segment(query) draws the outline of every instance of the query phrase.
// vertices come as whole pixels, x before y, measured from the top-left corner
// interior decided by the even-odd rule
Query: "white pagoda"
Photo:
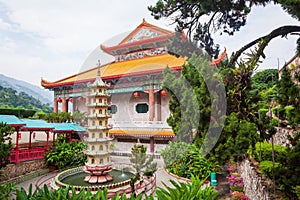
[[[108,173],[113,170],[113,165],[111,161],[109,150],[109,142],[113,139],[109,138],[108,132],[111,127],[108,124],[108,120],[111,116],[108,111],[109,104],[107,100],[110,95],[106,91],[108,87],[101,78],[100,73],[100,61],[96,79],[93,83],[88,85],[90,92],[88,95],[87,108],[88,106],[88,136],[87,140],[88,148],[86,152],[88,160],[84,167],[84,171],[91,175],[85,177],[84,181],[91,183],[102,183],[107,182],[112,180],[114,178]]]

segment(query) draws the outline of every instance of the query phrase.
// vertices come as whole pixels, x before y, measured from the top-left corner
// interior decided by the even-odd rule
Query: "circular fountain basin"
[[[109,174],[113,176],[113,180],[108,182],[101,183],[93,183],[85,182],[84,179],[85,177],[89,175],[89,174],[83,171],[84,172],[79,172],[75,175],[66,177],[64,179],[60,180],[63,183],[67,184],[71,186],[102,186],[114,184],[122,182],[129,180],[135,175],[129,172],[124,172],[117,170],[112,170]]]
[[[84,178],[90,174],[85,172],[83,167],[78,167],[76,168],[69,169],[58,174],[55,178],[51,185],[52,189],[64,188],[68,186],[75,189],[75,191],[85,190],[89,190],[93,192],[107,188],[108,190],[108,195],[112,196],[118,193],[123,194],[121,193],[126,193],[126,194],[131,192],[131,186],[130,186],[132,179],[134,176],[134,172],[120,170],[114,169],[109,174],[113,176],[113,180],[108,182],[102,183],[89,183],[84,181]],[[140,185],[141,182],[143,182],[142,178],[133,184],[135,185]]]

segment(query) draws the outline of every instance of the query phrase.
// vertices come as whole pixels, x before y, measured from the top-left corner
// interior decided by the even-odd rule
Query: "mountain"
[[[31,96],[39,100],[44,104],[50,104],[50,106],[52,106],[53,92],[47,91],[37,86],[24,81],[15,79],[10,77],[8,77],[2,74],[0,74],[0,86],[7,88],[11,88],[15,90],[19,93],[22,92],[26,93]]]

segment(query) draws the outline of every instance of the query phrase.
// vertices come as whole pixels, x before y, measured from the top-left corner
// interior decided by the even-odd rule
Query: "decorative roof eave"
[[[164,135],[160,135],[154,134],[156,135],[150,134],[143,134],[139,135],[127,134],[110,134],[111,136],[122,137],[135,137],[135,138],[139,137],[143,137],[150,138],[148,137],[161,138],[173,138],[176,136],[166,135],[168,136]]]
[[[51,132],[56,133],[75,133],[75,131],[73,130],[57,130],[55,129]]]
[[[90,78],[92,79],[87,79],[83,80],[73,81],[60,83],[59,81],[55,82],[52,82],[46,81],[43,79],[41,80],[41,84],[43,87],[48,89],[57,87],[74,85],[76,82],[76,84],[83,83],[87,83],[95,81],[95,78]],[[158,73],[160,73],[165,69],[154,69],[156,70],[151,70],[139,72],[129,73],[125,74],[121,74],[110,76],[101,77],[103,78],[101,79],[106,81],[108,80],[120,78],[132,76],[146,75]],[[175,67],[170,67],[170,70],[175,71],[180,71],[182,68],[182,66],[177,66]],[[92,70],[95,68],[91,69]],[[78,73],[77,75],[79,75]],[[75,74],[74,76],[76,76]]]
[[[169,37],[174,35],[176,33],[172,33],[168,35],[164,35],[156,37],[143,40],[141,40],[134,42],[120,44],[115,46],[109,47],[106,46],[101,44],[100,47],[102,50],[111,55],[118,55],[115,51],[121,50],[125,51],[130,52],[127,48],[140,47],[138,46],[148,45],[154,43],[163,42],[167,42]],[[143,50],[142,48],[140,49],[135,49],[136,51],[139,50]]]
[[[221,62],[227,59],[228,59],[226,49],[226,47],[225,47],[223,52],[218,56],[219,57],[213,60],[213,61],[208,64],[211,66],[219,66]]]
[[[292,62],[296,60],[298,56],[299,58],[300,54],[300,53],[296,53],[288,62],[284,64],[284,66],[280,69],[278,73],[280,73],[281,74],[285,67],[289,66]]]
[[[6,124],[12,127],[21,127],[27,125],[25,124]]]
[[[168,138],[173,138],[175,135],[173,131],[169,130],[160,131],[152,130],[127,130],[117,129],[113,129],[109,131],[110,136],[114,136],[131,137],[151,137]]]
[[[167,30],[162,28],[149,23],[143,18],[142,23],[136,28],[127,36],[118,44],[123,44],[125,43],[139,31],[139,30],[143,28],[147,28],[154,31],[158,32],[164,35],[168,35],[174,33],[173,31]]]
[[[20,130],[23,131],[51,131],[54,129],[52,128],[45,128],[31,127],[25,127],[23,128],[22,126]]]

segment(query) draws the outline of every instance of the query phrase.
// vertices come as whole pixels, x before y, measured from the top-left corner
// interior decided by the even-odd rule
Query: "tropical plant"
[[[7,123],[0,122],[0,169],[6,166],[10,161],[9,159],[10,153],[12,149],[12,142],[11,135],[13,134],[14,130],[14,128],[6,124]]]
[[[197,176],[201,179],[207,179],[210,174],[210,172],[214,171],[218,171],[218,167],[217,163],[210,160],[206,158],[201,155],[201,149],[194,145],[192,145],[183,153],[181,157],[168,165],[165,167],[169,170],[168,171],[182,177],[189,178],[193,176]]]
[[[0,185],[0,199],[6,200],[13,199],[12,196],[17,190],[17,188],[15,184],[16,183],[6,183],[2,185]]]
[[[47,186],[46,185],[41,189],[42,188],[37,188],[37,189],[33,194],[32,189],[32,185],[29,186],[29,191],[28,193],[22,188],[16,192],[16,199],[19,200],[39,200],[43,199],[60,200],[64,199],[67,200],[108,200],[108,199],[115,200],[143,200],[141,199],[150,200],[154,200],[153,196],[148,196],[141,194],[140,194],[136,197],[135,198],[133,194],[128,198],[127,199],[126,194],[119,195],[118,193],[115,197],[108,198],[108,191],[106,188],[103,190],[98,190],[95,194],[93,193],[89,190],[88,191],[82,190],[78,192],[73,188],[71,188],[71,193],[70,191],[70,187],[62,188],[57,189],[59,190],[49,190]]]
[[[173,180],[170,180],[173,186],[172,187],[168,186],[164,183],[163,183],[166,189],[160,188],[159,188],[155,190],[157,199],[162,200],[189,200],[193,199],[202,200],[215,200],[218,193],[218,192],[213,189],[214,188],[203,184],[205,180],[198,179],[200,178],[193,176],[191,178],[192,182],[177,182]]]
[[[82,166],[87,161],[87,157],[85,153],[84,155],[84,150],[86,150],[87,146],[87,145],[82,142],[72,143],[74,142],[68,143],[64,140],[66,139],[58,139],[56,142],[56,146],[51,149],[46,155],[46,160],[49,166],[54,166],[58,169],[62,169],[75,166]]]

